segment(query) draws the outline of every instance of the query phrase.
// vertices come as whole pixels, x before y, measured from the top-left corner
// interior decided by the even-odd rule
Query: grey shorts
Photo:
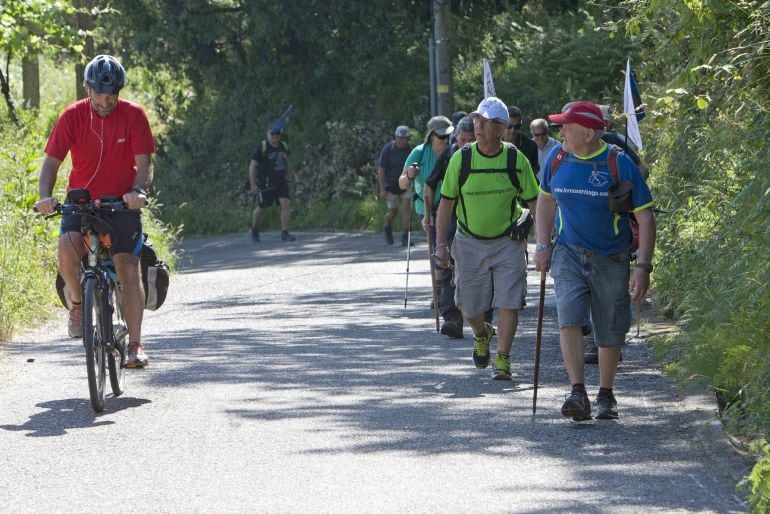
[[[402,193],[398,194],[388,191],[387,196],[387,203],[388,209],[395,209],[402,205],[404,201],[411,201],[413,194],[413,190],[410,188]]]
[[[456,304],[465,315],[471,317],[485,313],[489,308],[494,291],[494,307],[517,310],[523,308],[527,291],[526,278],[526,242],[513,240],[507,237],[488,240],[476,239],[457,231],[450,251],[455,261]]]
[[[598,347],[615,347],[623,345],[631,323],[630,298],[628,288],[630,273],[630,253],[626,251],[607,256],[597,254],[591,251],[577,247],[558,244],[553,251],[550,273],[554,280],[554,284],[559,324],[560,328],[585,325],[589,323],[589,311],[592,318],[594,338]]]

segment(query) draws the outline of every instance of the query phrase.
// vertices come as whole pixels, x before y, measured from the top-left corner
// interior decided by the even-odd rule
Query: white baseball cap
[[[498,120],[507,124],[509,119],[509,113],[507,107],[503,101],[496,97],[489,97],[481,101],[476,110],[469,115],[472,117],[481,116],[490,121]]]
[[[404,125],[399,125],[395,130],[395,136],[398,137],[409,137],[409,127]]]

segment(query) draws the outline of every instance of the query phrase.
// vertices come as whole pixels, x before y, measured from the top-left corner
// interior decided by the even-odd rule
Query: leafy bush
[[[46,316],[55,298],[53,287],[56,263],[54,244],[48,244],[50,236],[55,233],[51,222],[46,222],[31,210],[37,198],[37,172],[40,150],[43,146],[43,139],[41,135],[23,129],[18,131],[0,131],[0,224],[0,340],[9,340],[18,327],[28,325]],[[19,111],[20,118],[24,120],[24,113]]]
[[[644,42],[647,63],[641,75],[650,79],[647,100],[653,108],[653,124],[646,141],[653,166],[652,181],[658,203],[670,213],[659,218],[659,227],[655,289],[665,311],[676,319],[679,333],[659,343],[659,351],[671,359],[666,368],[686,380],[716,391],[726,429],[748,443],[770,440],[770,263],[764,254],[770,245],[768,156],[766,145],[770,132],[770,42],[767,23],[770,3],[746,0],[739,6],[723,2],[682,3],[659,0],[646,5],[636,4],[627,28]],[[750,503],[761,512],[766,506],[770,481],[766,454],[757,464],[751,476]]]

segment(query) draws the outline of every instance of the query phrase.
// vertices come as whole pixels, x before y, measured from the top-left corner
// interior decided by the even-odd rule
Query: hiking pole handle
[[[540,356],[541,350],[542,328],[545,290],[546,276],[546,271],[542,270],[540,277],[540,283],[539,300],[537,314],[536,345],[535,352],[534,376],[533,379],[534,386],[533,393],[533,415],[537,414],[536,413],[538,384],[539,380]]]

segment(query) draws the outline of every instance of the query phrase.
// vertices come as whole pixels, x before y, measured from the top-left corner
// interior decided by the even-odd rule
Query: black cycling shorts
[[[101,232],[109,232],[112,243],[109,254],[128,253],[138,256],[142,248],[143,237],[141,215],[139,211],[124,211],[104,215],[104,221],[96,231]],[[62,215],[60,235],[69,232],[80,232],[81,224],[81,216],[78,214]]]
[[[271,177],[266,188],[264,189],[260,187],[257,198],[259,207],[264,208],[277,204],[280,198],[290,199],[288,182],[284,175]]]

